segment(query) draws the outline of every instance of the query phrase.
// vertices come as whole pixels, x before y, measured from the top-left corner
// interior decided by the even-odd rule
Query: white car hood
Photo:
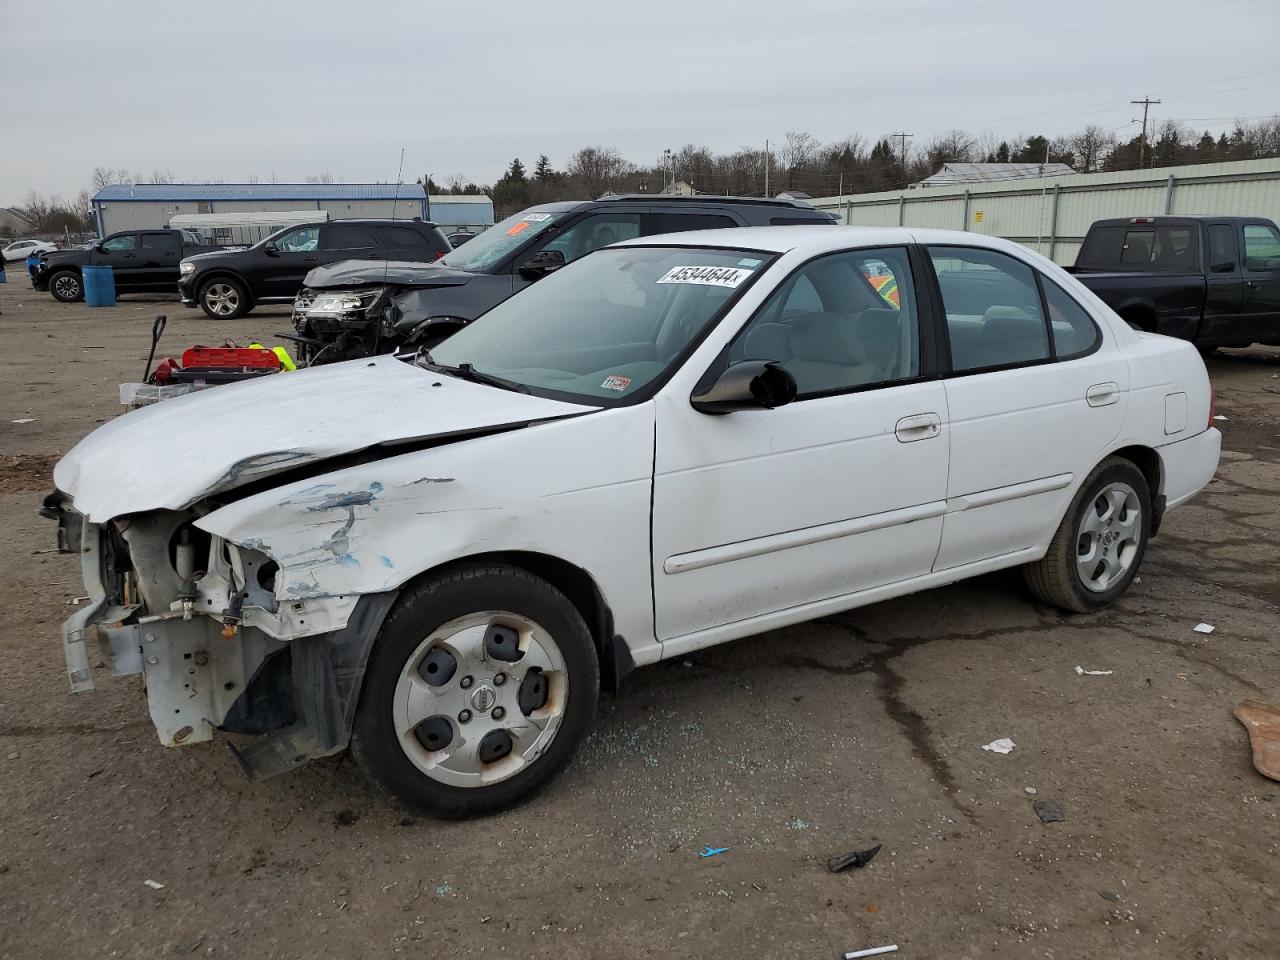
[[[54,468],[55,487],[71,497],[74,508],[97,524],[127,514],[160,509],[182,509],[216,491],[228,490],[264,476],[372,447],[457,435],[585,413],[599,408],[544,399],[436,374],[386,355],[276,375],[240,383],[223,385],[132,411],[102,426],[77,444]]]

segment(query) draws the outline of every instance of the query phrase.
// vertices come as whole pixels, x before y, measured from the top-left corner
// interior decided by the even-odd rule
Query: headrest
[[[845,315],[830,313],[811,313],[796,319],[793,324],[790,343],[793,354],[798,359],[850,366],[866,363],[866,354],[861,340],[855,331],[852,319]]]
[[[776,360],[782,362],[791,358],[791,327],[785,324],[771,323],[761,323],[748,332],[744,340],[744,359]]]

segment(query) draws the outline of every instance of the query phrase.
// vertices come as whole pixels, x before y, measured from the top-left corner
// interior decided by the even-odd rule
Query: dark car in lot
[[[35,290],[47,290],[60,302],[74,302],[83,299],[84,291],[81,269],[86,266],[111,266],[116,291],[120,293],[151,292],[171,292],[178,282],[180,261],[185,257],[219,249],[202,244],[200,236],[187,230],[156,229],[118,232],[85,247],[43,253],[27,267]]]
[[[614,242],[642,236],[739,226],[836,224],[837,218],[799,201],[713,196],[617,195],[590,201],[569,201],[537,205],[505,219],[433,264],[340,263],[312,270],[295,303],[294,323],[303,356],[311,363],[332,362],[422,345],[431,346],[535,281],[583,255]]]
[[[1072,270],[1082,282],[1133,327],[1192,341],[1206,354],[1219,347],[1241,347],[1255,343],[1280,344],[1280,231],[1272,220],[1253,217],[1195,216],[1159,216],[1101,220],[1091,226]]]
[[[229,319],[241,316],[260,303],[290,303],[295,299],[306,275],[315,268],[341,261],[370,262],[425,262],[438,259],[452,249],[438,226],[428,221],[399,219],[354,219],[317,222],[286,227],[248,248],[201,254],[182,260],[178,287],[183,303],[190,307],[200,306],[211,319]]]

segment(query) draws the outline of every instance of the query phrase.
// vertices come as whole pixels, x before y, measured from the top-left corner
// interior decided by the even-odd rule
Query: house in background
[[[912,188],[921,187],[952,186],[970,184],[1073,175],[1077,172],[1067,163],[998,163],[947,162],[934,174],[916,184],[911,184]]]
[[[33,231],[36,225],[33,221],[24,214],[12,208],[0,207],[0,236],[7,237],[14,237],[21,236]]]

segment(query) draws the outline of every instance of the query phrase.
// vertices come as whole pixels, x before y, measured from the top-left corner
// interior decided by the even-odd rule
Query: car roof
[[[798,252],[812,256],[853,247],[893,246],[915,243],[975,246],[1023,255],[1030,252],[1028,248],[1002,238],[961,231],[891,227],[796,225],[728,228],[639,237],[622,242],[613,246],[649,246],[724,247],[776,253]]]
[[[595,202],[607,203],[618,202],[634,202],[671,203],[681,205],[695,205],[702,204],[721,205],[725,204],[763,206],[812,212],[816,209],[809,203],[799,200],[758,197],[748,197],[729,195],[699,194],[660,194],[637,193],[635,194],[609,194],[599,197]]]
[[[1094,222],[1093,226],[1102,226],[1188,223],[1205,221],[1236,222],[1246,223],[1261,222],[1267,222],[1266,218],[1255,216],[1231,216],[1202,214],[1196,215],[1189,214],[1185,215],[1164,215],[1127,217],[1102,219]]]

